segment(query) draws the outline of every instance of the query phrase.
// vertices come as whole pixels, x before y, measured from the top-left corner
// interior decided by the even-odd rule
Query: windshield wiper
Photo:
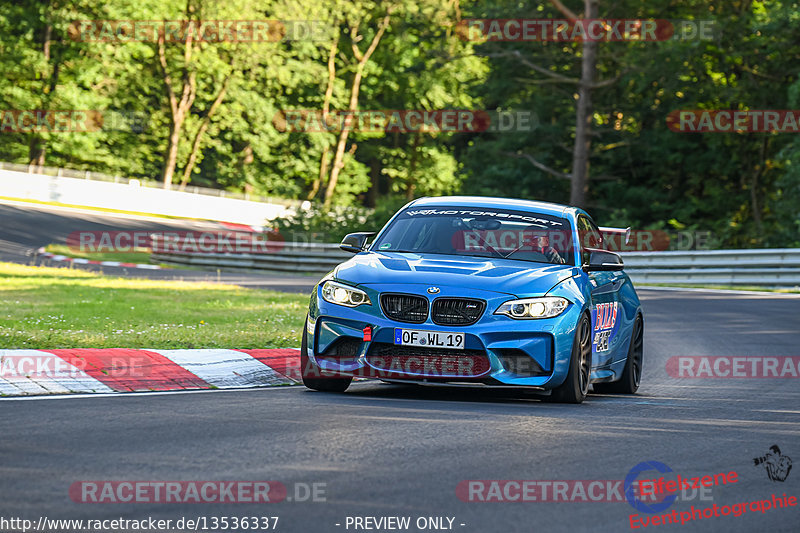
[[[485,238],[480,235],[480,232],[476,232],[477,236],[480,240],[479,245],[483,245],[488,251],[492,252],[496,255],[501,258],[507,258],[503,254],[492,246],[488,244]]]
[[[556,250],[551,248],[553,250],[553,254],[549,257],[545,250],[544,246],[539,253],[540,253],[547,259],[546,263],[551,264],[565,264],[563,259]],[[512,255],[523,248],[525,244],[522,244],[517,247],[504,256],[505,259],[509,258]],[[539,261],[531,260],[533,262],[543,262]]]
[[[529,243],[525,242],[516,247],[516,248],[512,250],[502,257],[506,259],[521,249]]]

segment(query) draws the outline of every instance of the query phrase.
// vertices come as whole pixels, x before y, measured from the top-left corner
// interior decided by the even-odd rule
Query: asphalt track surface
[[[5,201],[0,200],[0,261],[30,264],[35,263],[49,266],[66,267],[67,263],[37,259],[32,254],[38,248],[52,243],[65,244],[68,234],[78,231],[204,231],[226,229],[215,222],[137,216]],[[194,281],[205,281],[229,283],[251,288],[271,289],[287,292],[308,292],[316,283],[319,277],[301,276],[286,277],[281,275],[241,273],[180,269],[151,270],[91,265],[74,265],[74,267],[117,276]]]
[[[799,379],[676,379],[665,372],[667,358],[677,355],[777,356],[800,355],[800,300],[797,296],[641,290],[646,322],[643,384],[635,396],[591,395],[582,406],[550,404],[504,392],[421,388],[369,382],[356,383],[344,394],[316,393],[299,386],[252,390],[0,401],[0,517],[79,519],[168,519],[212,517],[279,516],[278,531],[318,532],[369,531],[346,526],[348,517],[411,516],[412,532],[418,517],[452,517],[454,531],[472,532],[599,531],[630,531],[629,516],[637,512],[626,502],[465,502],[456,495],[456,486],[465,480],[621,480],[641,461],[658,461],[689,477],[736,471],[738,482],[713,489],[709,498],[675,502],[668,512],[770,499],[772,495],[800,496],[800,474],[797,465],[784,482],[769,481],[764,468],[752,462],[775,444],[788,456],[800,461],[800,383]],[[284,484],[293,498],[296,484],[325,483],[325,501],[260,504],[139,503],[89,504],[72,502],[68,490],[73,483],[88,480],[275,480]],[[799,506],[648,528],[656,531],[797,532]]]

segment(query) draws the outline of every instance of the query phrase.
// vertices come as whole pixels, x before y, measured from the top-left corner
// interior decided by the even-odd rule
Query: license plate
[[[395,328],[394,343],[396,345],[443,348],[454,349],[464,349],[465,334],[456,332],[441,332],[421,330],[415,330]]]

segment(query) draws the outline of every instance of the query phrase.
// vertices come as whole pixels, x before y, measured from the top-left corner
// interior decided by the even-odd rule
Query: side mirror
[[[623,270],[624,266],[621,256],[616,253],[604,250],[589,249],[590,253],[589,262],[582,267],[585,272],[602,271],[619,271]]]
[[[344,237],[340,245],[340,249],[353,253],[358,253],[364,250],[367,240],[371,237],[375,235],[375,232],[358,232],[348,234]]]

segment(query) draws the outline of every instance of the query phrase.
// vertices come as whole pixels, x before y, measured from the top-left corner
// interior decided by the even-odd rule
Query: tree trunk
[[[157,42],[157,48],[159,63],[161,67],[165,88],[169,102],[171,115],[170,132],[162,177],[163,188],[170,189],[174,174],[182,129],[187,112],[191,109],[196,95],[196,75],[194,70],[190,70],[193,47],[191,31],[187,36],[184,48],[182,90],[180,100],[176,95],[168,68],[165,46],[165,38],[163,32],[159,36]]]
[[[180,121],[173,119],[170,125],[170,133],[168,143],[168,147],[165,160],[165,165],[162,177],[163,185],[163,189],[170,189],[176,164],[181,131],[183,120]]]
[[[40,136],[32,136],[29,146],[29,172],[33,173],[37,172],[41,172],[45,162],[46,148],[46,142]]]
[[[189,181],[196,162],[197,156],[199,152],[203,136],[208,129],[212,117],[223,101],[227,90],[231,75],[228,75],[225,79],[220,90],[196,132],[188,162],[184,170],[180,186],[180,190],[184,190],[186,185]]]
[[[328,209],[331,204],[333,196],[340,172],[344,165],[343,161],[347,140],[350,130],[349,122],[345,121],[339,136],[327,186],[325,191],[324,204],[324,209]],[[356,83],[360,84],[361,76],[357,72],[357,77],[354,81],[354,86],[353,90],[355,91]]]
[[[327,67],[328,69],[328,77],[322,110],[322,122],[327,125],[331,100],[335,81],[336,71],[335,59],[338,52],[339,34],[336,33],[329,52]],[[325,178],[328,174],[329,156],[330,148],[326,146],[321,155],[318,177],[313,181],[311,189],[306,199],[310,201],[315,199],[320,189]]]
[[[328,173],[329,156],[330,148],[325,146],[321,155],[320,166],[318,176],[312,183],[312,187],[307,197],[307,200],[312,201],[316,198],[325,177]]]
[[[378,45],[390,21],[390,14],[387,14],[380,23],[377,31],[365,53],[361,54],[356,45],[357,27],[351,27],[351,35],[354,39],[352,45],[354,54],[358,60],[357,68],[351,86],[351,94],[348,111],[353,114],[357,112],[360,87],[365,66]],[[350,125],[346,119],[339,137],[324,198],[324,208],[328,209],[331,203],[340,172],[344,165],[343,160],[347,141],[350,131]]]
[[[576,108],[576,128],[573,155],[573,160],[570,199],[570,204],[574,206],[585,207],[588,188],[592,129],[593,112],[592,99],[592,87],[595,81],[596,71],[597,51],[598,45],[597,41],[584,40],[582,50],[581,78],[579,85],[579,96]],[[585,6],[584,19],[598,19],[598,0],[585,0]]]
[[[759,179],[763,171],[766,164],[766,154],[769,137],[764,136],[761,146],[758,162],[753,172],[750,185],[751,208],[757,235],[757,242],[763,242],[763,226],[758,197]]]
[[[414,199],[416,187],[416,181],[414,177],[414,174],[418,165],[418,160],[419,156],[418,152],[421,139],[418,131],[414,136],[411,151],[411,158],[409,166],[408,184],[406,190],[406,200],[409,202]]]
[[[50,71],[52,28],[52,24],[46,24],[42,37],[42,51],[44,59],[44,65],[39,74],[42,80],[50,80],[46,87],[42,87],[44,95],[45,107],[49,109],[49,101],[53,94],[57,86],[57,79],[58,71],[56,68],[51,75]],[[43,137],[37,134],[33,134],[29,143],[29,172],[41,172],[45,162],[47,142]],[[50,8],[50,2],[48,2],[46,7]]]

